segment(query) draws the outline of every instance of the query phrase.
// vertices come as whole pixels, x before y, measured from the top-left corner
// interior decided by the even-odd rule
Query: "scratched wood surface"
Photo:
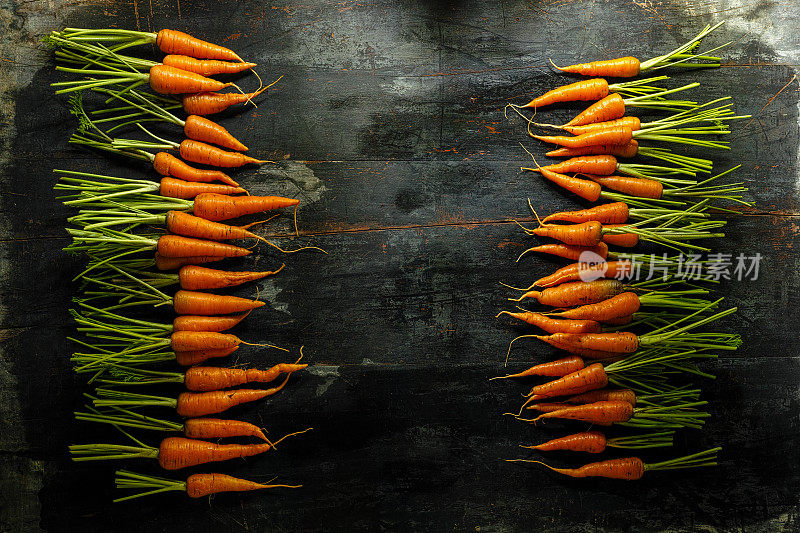
[[[503,531],[794,530],[798,525],[800,407],[797,309],[798,303],[798,82],[800,5],[762,0],[742,6],[732,0],[428,2],[396,1],[282,3],[278,2],[48,1],[0,3],[0,189],[2,241],[0,245],[0,531],[474,530]],[[66,211],[53,200],[51,170],[58,167],[143,177],[147,169],[66,146],[73,123],[65,99],[53,97],[47,85],[58,78],[37,39],[52,29],[64,26],[173,27],[228,45],[259,64],[262,76],[285,76],[259,107],[221,121],[257,155],[283,161],[277,166],[236,174],[252,191],[302,197],[300,244],[313,241],[331,252],[283,258],[266,251],[230,267],[271,267],[287,261],[286,271],[258,286],[270,305],[248,319],[236,333],[245,340],[305,348],[310,368],[270,401],[237,409],[235,415],[267,426],[273,436],[312,425],[314,431],[282,446],[278,453],[219,466],[217,470],[257,480],[279,479],[304,485],[304,489],[189,501],[179,493],[111,506],[113,464],[75,465],[66,457],[67,444],[115,439],[113,432],[74,424],[69,417],[85,387],[70,371],[67,310],[80,260],[62,254]],[[520,386],[486,380],[500,372],[508,340],[522,330],[492,316],[506,305],[498,280],[522,284],[559,264],[542,258],[512,261],[529,242],[509,220],[527,216],[525,197],[544,212],[578,204],[533,176],[519,174],[524,135],[518,121],[503,119],[502,106],[565,81],[546,68],[548,56],[558,63],[631,54],[648,57],[672,48],[705,24],[726,18],[729,22],[710,42],[732,41],[722,70],[677,76],[671,83],[699,79],[703,98],[733,95],[737,109],[755,117],[736,126],[731,153],[718,156],[719,169],[741,162],[756,206],[729,220],[728,238],[717,244],[718,251],[763,255],[759,280],[727,283],[719,291],[741,312],[720,327],[743,333],[745,347],[706,366],[719,377],[702,384],[713,415],[705,431],[680,433],[674,455],[704,446],[725,445],[720,468],[687,474],[654,474],[636,484],[565,480],[541,470],[501,462],[520,455],[516,446],[564,431],[556,423],[536,432],[499,415],[519,401]],[[512,351],[512,368],[553,355],[549,349],[529,344]],[[279,360],[275,352],[247,347],[238,362],[265,366]],[[547,112],[556,121],[572,115],[579,105]],[[269,231],[286,235],[289,225],[284,219]],[[145,461],[125,466],[156,473]],[[552,461],[568,465],[571,457],[555,455]]]

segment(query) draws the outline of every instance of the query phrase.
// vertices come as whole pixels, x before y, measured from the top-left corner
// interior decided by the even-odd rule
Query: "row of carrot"
[[[249,149],[222,126],[205,117],[236,104],[250,103],[272,85],[245,94],[232,82],[221,82],[208,76],[256,72],[233,51],[174,30],[151,33],[126,30],[69,28],[46,37],[59,64],[56,69],[80,78],[53,83],[57,94],[70,93],[71,110],[80,124],[70,143],[149,163],[161,178],[159,182],[61,170],[55,188],[64,204],[79,210],[69,218],[71,242],[64,250],[86,256],[88,266],[74,279],[82,284],[72,312],[78,334],[71,338],[77,347],[71,358],[76,372],[87,376],[95,391],[85,394],[87,405],[75,413],[77,420],[110,425],[130,440],[129,444],[102,443],[70,445],[72,460],[155,459],[163,470],[172,470],[264,453],[286,438],[307,432],[310,428],[271,441],[260,427],[248,422],[208,417],[245,403],[272,396],[283,389],[293,373],[308,367],[299,361],[279,363],[266,370],[199,366],[210,359],[228,357],[243,344],[290,351],[271,344],[251,344],[227,332],[266,302],[204,291],[233,287],[278,274],[283,269],[238,272],[208,268],[200,264],[251,255],[254,251],[225,241],[255,240],[285,254],[320,247],[306,246],[289,251],[251,230],[267,220],[236,227],[220,221],[293,207],[296,234],[298,200],[274,196],[252,196],[220,168],[195,168],[184,161],[225,168],[271,163],[242,154]],[[183,481],[119,470],[116,479],[117,487],[139,491],[114,501],[179,489],[194,498],[226,491],[241,491],[298,485],[258,483],[221,474],[193,474]],[[146,121],[181,126],[186,139],[179,143],[162,138],[143,126]],[[159,62],[121,53],[129,48],[152,43],[168,54]],[[138,430],[175,433],[152,447],[129,432]],[[178,383],[187,390],[176,395],[143,394],[140,388]],[[170,322],[154,321],[147,316],[162,307],[171,307],[178,316]],[[221,444],[210,441],[230,437],[260,439],[258,444]],[[113,136],[124,128],[146,135],[150,140]],[[244,384],[271,383],[283,375],[283,381],[270,388],[233,388]],[[179,422],[157,413],[165,409],[184,419]],[[178,372],[162,367],[171,362],[188,368]],[[85,95],[98,102],[95,109],[88,110]],[[232,86],[238,93],[215,92]],[[185,120],[174,113],[187,112]]]
[[[507,286],[520,292],[515,302],[534,300],[554,310],[538,312],[524,308],[499,312],[546,331],[547,335],[524,334],[511,341],[506,361],[516,341],[533,337],[570,355],[495,379],[545,377],[557,378],[532,387],[518,411],[505,414],[532,424],[555,419],[583,422],[596,426],[635,428],[639,433],[612,437],[591,429],[524,448],[544,452],[559,450],[600,453],[611,447],[625,450],[671,447],[676,429],[702,427],[708,416],[699,389],[673,381],[688,375],[712,377],[697,365],[723,351],[737,349],[741,342],[739,335],[697,330],[736,312],[736,308],[719,310],[722,299],[708,300],[709,288],[679,276],[685,251],[710,251],[701,241],[721,237],[725,222],[711,218],[714,212],[731,210],[718,204],[721,200],[746,205],[744,183],[723,183],[721,179],[736,168],[698,181],[697,174],[711,174],[712,160],[678,153],[660,146],[643,146],[640,141],[729,150],[729,142],[716,138],[730,133],[729,122],[747,117],[735,114],[727,97],[703,103],[665,98],[700,86],[695,82],[669,90],[658,85],[669,77],[656,77],[612,84],[602,78],[580,81],[549,91],[526,104],[506,106],[525,119],[527,134],[534,139],[559,146],[545,155],[569,159],[541,167],[526,148],[536,167],[522,167],[522,171],[532,171],[588,202],[610,201],[592,208],[549,214],[534,229],[520,225],[526,234],[555,239],[561,243],[534,246],[521,253],[541,252],[577,261],[522,288]],[[628,77],[669,67],[718,68],[721,58],[697,50],[702,40],[722,23],[704,28],[693,40],[662,56],[643,62],[631,57],[555,68],[569,73],[609,77]],[[556,472],[574,477],[602,477],[633,480],[641,478],[646,471],[715,466],[718,447],[698,453],[651,464],[637,457],[608,459],[576,468],[556,468],[529,458],[509,460],[542,464]],[[589,108],[561,126],[534,121],[541,107],[571,101],[596,101]],[[672,250],[682,255],[660,255],[610,251],[609,246],[632,248],[644,242]],[[670,112],[669,116],[648,121],[624,114],[631,107]],[[659,165],[621,162],[637,155],[660,160]],[[663,273],[660,278],[638,280],[642,267]],[[566,135],[538,135],[532,127],[561,129]],[[524,411],[539,413],[529,418]]]

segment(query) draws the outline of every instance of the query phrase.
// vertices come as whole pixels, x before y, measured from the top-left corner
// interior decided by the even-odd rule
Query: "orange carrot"
[[[200,194],[194,201],[193,213],[197,216],[214,221],[226,220],[250,214],[298,205],[300,200],[274,196],[249,196],[235,197],[213,194]]]
[[[605,224],[617,224],[626,222],[628,220],[629,210],[628,205],[623,202],[613,202],[611,203],[603,204],[582,210],[558,212],[550,215],[543,219],[543,223],[554,221],[562,221],[576,223],[581,223],[595,221]]]
[[[188,390],[195,391],[213,391],[255,382],[266,383],[274,380],[282,373],[290,373],[307,368],[308,364],[294,364],[280,363],[266,370],[207,367],[193,367],[185,372],[185,384]]]
[[[189,476],[186,481],[186,492],[189,497],[194,498],[198,498],[223,492],[238,492],[280,487],[283,488],[298,488],[302,485],[286,485],[266,484],[258,483],[223,474],[215,473],[201,473]]]
[[[596,431],[588,431],[554,439],[538,445],[532,446],[525,446],[525,448],[533,449],[539,451],[557,451],[561,450],[568,451],[577,451],[591,453],[602,453],[606,448],[606,438],[604,434]]]
[[[218,60],[203,60],[183,55],[173,54],[168,54],[162,60],[163,64],[176,68],[205,76],[212,76],[220,74],[232,74],[239,73],[257,66],[255,63],[238,62],[233,62]]]
[[[227,295],[219,295],[193,291],[183,290],[178,290],[173,298],[173,306],[177,314],[198,315],[220,315],[245,312],[265,305],[264,301],[253,300]]]
[[[176,357],[176,362],[182,366],[189,366],[201,363],[213,358],[217,358],[226,357],[238,349],[238,346],[233,346],[226,349],[203,350],[182,352],[178,351],[174,352]]]
[[[567,148],[563,147],[558,149],[546,152],[546,155],[550,157],[575,157],[587,155],[609,155],[620,158],[631,158],[637,155],[639,146],[637,140],[633,140],[624,145],[596,145],[579,148]]]
[[[201,183],[181,180],[169,177],[165,177],[161,179],[159,192],[161,196],[173,198],[192,199],[202,193],[211,193],[227,195],[247,193],[246,189],[223,184]]]
[[[194,115],[203,115],[214,114],[223,111],[233,105],[244,103],[260,95],[268,87],[265,87],[256,92],[250,93],[223,93],[207,92],[194,94],[184,95],[182,99],[183,108],[186,113]]]
[[[563,173],[568,172],[584,174],[607,175],[611,175],[617,168],[617,161],[614,156],[606,155],[596,155],[592,156],[585,156],[575,157],[559,163],[540,168],[556,172]]]
[[[584,281],[592,280],[602,278],[611,278],[620,279],[623,275],[632,275],[632,265],[630,261],[626,260],[620,261],[611,261],[597,264],[583,263],[575,263],[561,268],[552,274],[541,278],[532,284],[532,286],[539,287],[551,287],[565,282]]]
[[[549,318],[540,313],[528,312],[513,312],[503,311],[496,316],[504,314],[520,319],[527,323],[538,327],[550,333],[554,333],[558,332],[565,333],[578,333],[601,332],[601,324],[592,320],[561,320]]]
[[[273,275],[280,271],[283,267],[275,271],[250,272],[246,271],[240,272],[235,272],[211,269],[193,265],[188,265],[181,267],[178,273],[181,288],[189,290],[212,289],[225,288],[239,285],[246,282],[258,280],[268,276]]]
[[[582,256],[587,257],[583,254],[593,253],[595,258],[598,256],[603,259],[607,259],[608,249],[606,243],[600,242],[596,246],[590,247],[568,245],[557,243],[540,245],[529,249],[524,252],[541,252],[576,261],[580,260]]]
[[[263,453],[272,449],[271,445],[266,443],[245,445],[239,444],[218,444],[181,437],[168,437],[161,442],[158,453],[158,461],[160,466],[166,470],[175,470],[207,463],[247,457]]]
[[[258,437],[267,442],[269,441],[261,428],[253,424],[247,422],[236,420],[228,420],[206,417],[200,418],[191,418],[184,421],[184,435],[189,438],[198,439],[211,439],[232,437],[251,436]]]
[[[195,115],[191,115],[184,121],[184,132],[187,138],[208,143],[214,144],[234,150],[247,152],[248,148],[227,131],[225,128],[214,122],[201,116]],[[240,165],[216,165],[219,166],[242,166]],[[249,161],[246,162],[258,162],[257,160]]]
[[[166,65],[161,64],[150,67],[149,74],[149,83],[151,88],[156,92],[162,94],[180,94],[216,91],[233,85],[233,83],[225,83],[194,73],[186,71]]]
[[[544,413],[560,410],[569,407],[573,407],[569,404],[558,402],[549,403],[545,402],[539,402],[539,403],[528,405],[526,409],[538,411]]]
[[[600,302],[621,293],[624,286],[619,280],[596,280],[588,282],[571,282],[547,288],[541,291],[528,291],[521,296],[520,300],[526,298],[535,298],[539,303],[553,307],[568,307]]]
[[[264,239],[244,228],[224,224],[180,211],[168,211],[165,218],[165,224],[168,231],[175,234],[192,237],[199,239],[218,240],[245,239],[251,238]],[[186,253],[179,256],[206,255],[213,255],[206,253]]]
[[[251,250],[228,244],[219,243],[214,241],[187,237],[176,235],[164,235],[158,238],[157,250],[159,254],[164,257],[190,257],[195,256],[240,257],[251,254]]]
[[[584,361],[580,357],[574,356],[569,356],[557,360],[532,366],[524,371],[516,374],[494,377],[489,380],[534,376],[561,377],[575,372],[584,368]]]
[[[155,41],[161,51],[168,54],[178,54],[203,59],[212,59],[244,62],[236,53],[229,49],[206,41],[201,40],[183,32],[169,29],[162,29],[157,33]]]
[[[641,122],[638,117],[630,116],[625,116],[618,119],[602,122],[587,124],[579,126],[563,126],[562,129],[574,135],[580,135],[586,133],[597,131],[612,129],[619,127],[623,127],[635,131],[641,129]],[[633,138],[630,142],[636,142]]]
[[[574,405],[556,410],[544,412],[533,420],[535,421],[552,418],[566,419],[587,422],[598,425],[605,426],[611,426],[612,424],[626,422],[630,420],[634,413],[634,409],[632,405],[625,401],[599,401],[594,403],[581,405]]]
[[[244,313],[239,315],[225,316],[208,316],[184,315],[176,317],[173,321],[173,331],[221,332],[232,328],[239,324],[249,313]]]
[[[588,76],[625,77],[633,77],[639,74],[640,68],[640,63],[638,59],[630,56],[615,59],[576,64],[563,67],[553,66],[563,72]]]
[[[591,390],[603,388],[608,384],[608,378],[603,366],[601,363],[594,363],[577,371],[550,382],[532,387],[532,397],[538,399],[558,396],[579,394]]]
[[[591,333],[581,334],[555,333],[548,336],[538,336],[536,337],[558,348],[580,355],[586,355],[585,350],[597,351],[612,354],[632,353],[638,349],[640,343],[637,335],[629,332],[612,332],[608,333]]]
[[[605,322],[622,317],[626,317],[631,315],[639,310],[641,304],[638,295],[632,292],[622,292],[606,300],[551,314],[562,318],[577,319],[592,319],[601,322]]]
[[[626,107],[623,99],[618,93],[613,93],[593,104],[574,118],[564,125],[565,127],[574,126],[579,126],[592,123],[605,122],[621,118],[624,116]]]
[[[189,331],[182,330],[172,333],[170,337],[171,341],[171,348],[175,351],[191,351],[219,349],[223,350],[234,346],[238,346],[242,341],[234,335],[217,332]]]
[[[624,401],[636,407],[637,399],[636,394],[633,390],[627,389],[606,389],[594,390],[567,398],[561,401],[565,403],[576,404],[583,404],[592,403],[600,401]]]
[[[214,170],[198,169],[190,166],[174,156],[166,152],[159,152],[155,154],[153,161],[153,167],[161,176],[170,176],[187,181],[196,182],[205,182],[220,181],[226,184],[237,188],[239,184],[222,171]]]
[[[542,167],[538,169],[526,168],[522,170],[537,170],[548,180],[588,201],[593,202],[597,201],[600,197],[601,190],[601,186],[595,182],[561,174]]]
[[[607,80],[600,78],[583,80],[553,89],[534,99],[519,108],[536,108],[567,101],[596,101],[608,95],[609,91]]]
[[[189,161],[217,167],[239,167],[250,163],[258,165],[271,162],[259,160],[245,155],[238,152],[229,152],[205,143],[190,139],[186,139],[180,143],[179,149],[181,157]]]
[[[601,477],[614,479],[633,480],[641,479],[645,470],[645,465],[641,459],[633,457],[625,458],[612,459],[588,464],[581,467],[573,469],[569,468],[554,468],[538,461],[532,461],[541,464],[551,470],[558,473],[577,478],[594,477]]]
[[[615,145],[619,146],[628,144],[633,138],[631,129],[621,126],[602,129],[591,131],[575,136],[552,136],[532,135],[535,139],[545,142],[569,148],[582,148],[590,146],[594,146]]]
[[[620,176],[616,175],[606,176],[598,176],[589,174],[585,174],[585,176],[604,187],[629,195],[644,198],[661,199],[663,194],[663,185],[659,182],[655,180],[629,176]]]
[[[202,392],[198,393],[190,392],[181,393],[178,398],[176,410],[179,415],[186,417],[195,417],[219,413],[243,403],[255,401],[274,394],[280,391],[288,381],[288,375],[279,387],[268,389],[238,389],[234,390]]]
[[[639,243],[639,235],[635,233],[623,233],[613,234],[603,233],[602,241],[608,244],[629,248],[634,247]],[[620,228],[625,228],[627,224],[608,224],[603,227],[608,230]]]
[[[602,241],[604,241],[603,226],[600,222],[595,221],[585,222],[585,223],[569,225],[563,225],[543,224],[533,230],[529,230],[529,233],[543,237],[549,237],[560,241],[566,244],[581,246],[595,246]]]

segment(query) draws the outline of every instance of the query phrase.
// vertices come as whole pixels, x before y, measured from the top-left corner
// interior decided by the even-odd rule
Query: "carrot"
[[[585,174],[589,179],[603,186],[622,193],[642,198],[646,198],[659,199],[663,197],[664,187],[660,182],[650,179],[627,176],[618,176],[614,175],[606,176],[600,176]]]
[[[535,109],[556,103],[572,101],[593,101],[598,100],[606,96],[611,92],[630,95],[639,95],[662,91],[662,89],[647,84],[668,79],[667,75],[628,82],[609,84],[605,79],[599,78],[580,81],[553,89],[521,106],[511,104],[511,106],[520,109],[531,108]]]
[[[243,61],[236,53],[227,48],[201,40],[186,33],[170,29],[163,29],[156,33],[116,29],[97,29],[65,28],[62,32],[52,32],[65,40],[78,42],[89,41],[104,43],[114,43],[115,50],[132,46],[144,44],[155,44],[163,52],[167,54],[179,54],[201,59],[212,59],[230,61]]]
[[[185,315],[176,317],[173,321],[172,325],[173,331],[219,332],[228,330],[239,324],[249,313],[245,313],[238,315],[214,317],[216,316],[207,316]]]
[[[271,445],[266,443],[256,444],[215,444],[204,441],[179,437],[168,437],[162,441],[159,447],[157,459],[160,466],[166,470],[175,470],[212,462],[248,457],[260,454],[272,449]]]
[[[186,139],[180,143],[179,149],[181,157],[189,161],[217,167],[239,167],[248,164],[255,164],[260,165],[266,163],[272,163],[272,161],[260,160],[254,158],[237,152],[228,152],[208,144],[190,139]]]
[[[539,236],[552,238],[571,245],[582,246],[595,246],[603,240],[603,226],[600,222],[594,221],[590,221],[581,224],[565,225],[541,224],[539,227],[528,231],[532,234]]]
[[[264,301],[253,300],[227,295],[219,295],[187,290],[180,290],[175,293],[173,300],[174,309],[177,314],[186,315],[220,315],[245,312],[265,305]]]
[[[233,346],[237,346],[242,343],[241,339],[231,334],[227,334],[219,332],[185,331],[186,330],[173,332],[170,337],[170,346],[175,351],[195,351],[205,349],[225,349]]]
[[[578,126],[563,126],[562,129],[574,135],[579,135],[587,133],[608,130],[612,130],[620,127],[635,131],[641,129],[642,125],[641,121],[638,117],[632,116],[626,116],[609,121],[592,123]],[[631,139],[631,143],[636,141]]]
[[[603,433],[596,431],[588,431],[554,439],[538,445],[532,446],[524,446],[522,447],[540,451],[558,451],[562,450],[571,451],[577,451],[591,453],[600,453],[606,450],[607,440]]]
[[[208,367],[193,367],[185,372],[185,386],[192,391],[212,391],[255,382],[266,383],[274,380],[282,373],[290,373],[304,369],[309,365],[305,364],[296,364],[280,363],[266,370],[250,369],[239,369]]]
[[[527,298],[535,298],[540,304],[556,307],[568,307],[600,302],[621,293],[624,285],[618,280],[596,280],[589,282],[574,282],[566,283],[553,287],[546,288],[541,291],[527,291],[517,301]]]
[[[620,146],[627,145],[633,138],[633,131],[629,128],[620,126],[603,129],[592,131],[575,136],[551,136],[533,135],[534,139],[568,148],[583,148],[589,146],[600,146],[613,145]]]
[[[633,140],[624,145],[595,145],[578,148],[568,148],[564,147],[549,151],[545,155],[549,157],[574,157],[586,155],[609,155],[621,158],[631,158],[637,155],[639,147],[638,141]]]
[[[163,177],[160,182],[159,192],[162,196],[174,198],[187,199],[192,199],[202,193],[211,193],[229,195],[247,193],[246,189],[223,184],[217,184],[190,182],[169,177]]]
[[[540,451],[574,451],[590,453],[601,453],[608,448],[630,448],[637,449],[673,446],[674,431],[655,432],[608,439],[603,433],[595,431],[588,431],[554,439],[535,446],[520,446],[524,448]]]
[[[723,21],[714,26],[708,25],[695,37],[669,53],[641,62],[637,58],[629,56],[607,60],[576,64],[563,67],[554,66],[559,71],[587,76],[625,77],[633,77],[645,72],[671,67],[698,68],[712,68],[720,66],[720,57],[707,56],[708,52],[700,54],[695,51],[702,39],[721,25]],[[699,60],[708,62],[689,62],[692,60]]]
[[[623,202],[613,202],[611,203],[598,205],[584,210],[560,212],[549,215],[542,220],[543,223],[554,221],[563,221],[575,223],[581,223],[595,221],[604,224],[617,224],[626,222],[629,217],[629,208],[627,204]]]
[[[640,298],[636,293],[632,292],[626,291],[605,300],[561,312],[553,313],[553,316],[571,319],[588,319],[585,317],[594,317],[593,319],[603,322],[617,318],[631,315],[639,310],[640,306]]]
[[[234,105],[244,103],[250,101],[265,91],[271,85],[251,93],[223,93],[207,92],[184,95],[181,100],[184,111],[189,114],[196,115],[205,115],[218,113]]]
[[[298,205],[300,200],[274,196],[254,196],[234,197],[212,194],[201,194],[195,200],[193,213],[208,220],[217,221],[225,220],[251,214]]]
[[[578,333],[601,332],[601,326],[599,323],[592,320],[561,320],[549,318],[540,313],[535,313],[527,311],[518,313],[502,311],[496,317],[505,314],[521,320],[527,323],[538,327],[550,333],[560,332]]]
[[[632,262],[628,260],[595,263],[575,263],[561,268],[552,274],[541,278],[534,282],[530,287],[540,287],[547,288],[567,282],[582,281],[591,281],[602,278],[609,278],[620,279],[623,277],[631,277],[633,274]]]
[[[191,392],[180,393],[177,400],[176,411],[180,416],[193,417],[219,413],[239,405],[261,399],[275,394],[281,390],[288,381],[289,375],[278,387],[267,389],[238,389],[231,391],[219,390],[199,393]]]
[[[557,333],[545,336],[536,337],[558,348],[567,350],[571,352],[580,355],[584,354],[584,349],[609,353],[631,353],[635,351],[639,348],[639,339],[637,335],[629,332],[614,332],[610,333],[582,334],[567,334]]]
[[[231,354],[239,348],[239,346],[233,346],[226,349],[208,349],[193,351],[179,352],[174,352],[176,362],[182,366],[189,366],[205,362],[210,359],[217,358],[226,357]]]
[[[183,289],[191,290],[224,288],[239,285],[246,282],[258,280],[275,274],[281,270],[283,266],[276,271],[246,272],[234,272],[218,270],[192,265],[188,265],[181,268],[178,273],[180,284]]]
[[[602,239],[607,244],[628,248],[635,247],[639,242],[639,235],[635,233],[604,233]],[[631,226],[624,224],[604,224],[604,230],[612,230],[622,228],[628,228]]]
[[[186,237],[179,235],[164,235],[158,239],[157,250],[160,255],[164,257],[182,257],[205,256],[232,257],[240,257],[251,254],[250,250],[236,246],[202,239]]]
[[[637,58],[630,56],[615,59],[570,65],[565,67],[558,67],[554,65],[556,69],[564,72],[589,76],[628,77],[634,77],[640,73],[640,62]]]
[[[600,401],[589,404],[568,406],[560,409],[550,411],[546,411],[533,420],[537,421],[542,419],[553,418],[576,420],[604,426],[611,426],[612,424],[626,422],[634,416],[634,409],[632,405],[625,401]]]
[[[225,128],[214,122],[201,116],[191,115],[184,122],[184,134],[190,139],[211,143],[234,150],[247,152],[248,148],[229,133]],[[247,162],[261,163],[257,160],[248,160]],[[219,166],[241,166],[239,165],[216,165]]]
[[[87,81],[52,82],[51,86],[59,87],[66,86],[66,88],[56,90],[54,94],[62,94],[82,90],[87,88],[124,83],[130,83],[134,86],[149,82],[150,87],[159,94],[179,94],[217,91],[226,87],[234,86],[232,82],[225,83],[194,73],[161,64],[156,64],[146,73],[123,71],[116,69],[99,70],[79,69],[60,66],[56,66],[56,70],[71,73],[80,74],[93,77]]]
[[[238,420],[228,420],[206,417],[200,418],[192,418],[184,420],[184,433],[187,438],[200,439],[210,439],[234,437],[249,436],[257,437],[269,443],[269,441],[261,428],[253,424]]]
[[[635,407],[637,402],[637,397],[635,392],[630,389],[601,389],[587,392],[564,399],[562,402],[572,404],[586,404],[601,401],[621,401],[626,402]]]
[[[253,238],[261,240],[264,239],[242,227],[228,225],[213,221],[206,218],[193,215],[179,211],[169,211],[165,216],[165,222],[166,228],[169,232],[180,235],[203,239],[214,240],[221,240],[244,239]],[[207,254],[181,254],[182,256],[203,255],[211,255]]]
[[[186,33],[175,30],[167,29],[162,29],[156,34],[155,41],[160,50],[168,54],[179,54],[197,58],[244,62],[239,55],[227,48],[194,37]]]
[[[538,461],[522,460],[508,460],[511,461],[522,461],[538,463],[555,472],[576,478],[595,477],[601,477],[613,479],[634,480],[639,480],[643,476],[646,466],[641,459],[633,457],[612,459],[588,464],[576,469],[566,468],[555,468]]]
[[[595,202],[600,198],[601,190],[601,186],[591,181],[558,173],[542,167],[538,171],[548,180],[590,202]],[[522,170],[536,170],[523,167]]]
[[[606,175],[610,175],[617,170],[618,162],[614,156],[606,155],[597,155],[593,156],[583,156],[572,158],[557,164],[548,165],[536,170],[545,169],[559,173],[570,172],[583,174]]]
[[[239,492],[273,488],[299,488],[303,485],[267,484],[257,483],[223,474],[205,473],[191,475],[183,482],[152,476],[147,476],[123,470],[116,471],[115,483],[117,489],[148,489],[148,490],[112,500],[116,503],[152,494],[168,491],[182,491],[192,498],[198,498],[225,492]]]
[[[221,171],[216,170],[198,169],[190,166],[174,156],[166,152],[157,152],[153,158],[153,166],[156,171],[163,176],[170,176],[192,182],[203,182],[220,181],[233,187],[238,187],[238,183]]]
[[[532,397],[545,398],[557,396],[579,394],[590,390],[604,388],[608,383],[608,377],[601,363],[594,363],[577,371],[550,382],[532,387]]]
[[[570,404],[553,402],[553,403],[541,402],[527,406],[527,409],[532,410],[538,411],[544,413],[558,411],[572,406]]]
[[[490,378],[490,380],[534,376],[561,377],[575,372],[584,368],[584,362],[580,357],[574,356],[569,356],[557,360],[532,366],[524,371],[520,373]]]
[[[605,243],[601,242],[596,245],[591,247],[569,245],[558,243],[540,245],[526,250],[518,257],[517,262],[524,255],[530,252],[536,252],[545,253],[568,259],[575,261],[579,261],[583,258],[591,258],[591,262],[596,261],[598,257],[601,259],[606,259],[608,254],[608,247]]]
[[[207,417],[186,419],[181,423],[155,418],[129,409],[115,408],[109,411],[101,411],[88,407],[89,412],[75,411],[75,420],[112,424],[118,427],[122,426],[157,431],[181,431],[186,438],[205,439],[213,439],[252,436],[271,444],[261,428],[253,424],[237,420],[227,420]]]
[[[239,73],[257,66],[255,63],[239,62],[233,62],[218,60],[202,60],[183,55],[173,54],[168,54],[162,59],[162,63],[171,67],[196,73],[205,76],[211,76],[221,74],[234,74]]]

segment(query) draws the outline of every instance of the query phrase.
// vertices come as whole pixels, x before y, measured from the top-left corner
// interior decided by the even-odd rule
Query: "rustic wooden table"
[[[800,491],[798,313],[798,94],[800,7],[797,3],[663,0],[448,2],[394,0],[293,3],[37,0],[0,3],[0,314],[0,531],[474,530],[499,531],[789,530],[797,528]],[[69,147],[66,142],[74,123],[65,99],[53,96],[48,84],[58,78],[39,37],[64,25],[153,29],[175,27],[229,46],[258,63],[263,76],[285,76],[258,107],[222,121],[260,157],[281,159],[281,164],[236,174],[252,190],[301,197],[301,242],[313,241],[331,252],[282,258],[266,250],[234,267],[288,266],[279,276],[258,285],[270,305],[247,320],[237,334],[251,341],[305,347],[310,368],[271,400],[237,410],[237,416],[268,426],[272,436],[311,425],[314,431],[282,446],[278,453],[220,466],[218,470],[262,481],[276,476],[305,488],[190,501],[179,493],[111,506],[113,464],[71,464],[65,446],[115,436],[71,421],[85,383],[70,372],[67,311],[80,261],[63,254],[65,210],[52,198],[53,167],[142,177],[146,168]],[[702,446],[725,445],[719,468],[685,474],[654,474],[637,483],[567,480],[542,470],[501,462],[520,453],[516,446],[548,435],[499,415],[518,401],[519,385],[486,380],[500,372],[508,340],[522,329],[492,317],[507,304],[499,280],[522,283],[553,269],[557,262],[534,257],[515,265],[514,258],[529,242],[509,219],[527,216],[525,197],[545,213],[577,203],[535,176],[520,174],[522,130],[518,121],[504,120],[502,106],[563,82],[545,63],[629,55],[648,57],[673,48],[708,22],[729,21],[709,42],[733,41],[721,70],[677,75],[673,83],[698,79],[704,98],[732,95],[738,110],[754,117],[735,126],[732,152],[718,156],[718,169],[742,162],[738,176],[750,185],[755,207],[729,219],[728,238],[715,244],[720,252],[763,255],[758,280],[724,283],[719,292],[741,311],[720,327],[743,334],[744,347],[705,366],[719,377],[702,383],[712,416],[703,432],[680,433],[675,454]],[[554,353],[531,343],[512,352],[515,369]],[[275,352],[247,347],[238,361],[264,366],[279,360]],[[571,116],[579,105],[550,111],[555,120]],[[569,464],[570,456],[553,456],[554,463]],[[137,470],[156,472],[142,460]]]

